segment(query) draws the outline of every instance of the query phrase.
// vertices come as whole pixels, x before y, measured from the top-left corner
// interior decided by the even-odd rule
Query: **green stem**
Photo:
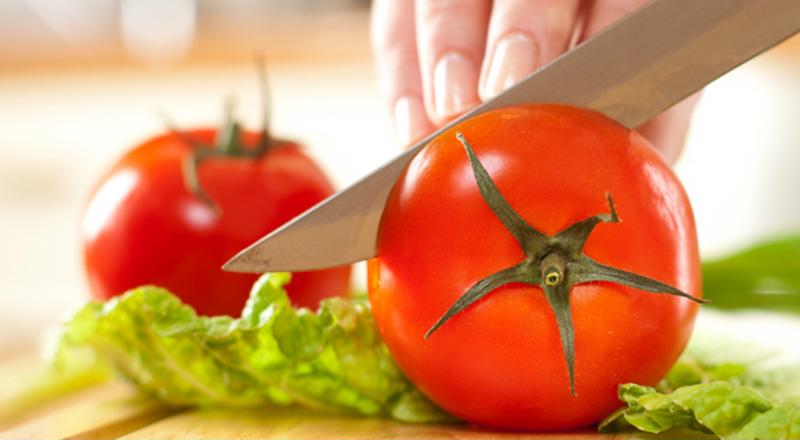
[[[570,286],[567,282],[561,284],[552,286],[548,285],[544,288],[545,296],[550,306],[554,313],[568,372],[570,392],[572,396],[576,396],[574,371],[575,353],[575,337],[570,304]]]
[[[501,271],[487,277],[477,282],[454,303],[447,311],[425,334],[425,338],[427,338],[452,317],[466,308],[492,291],[507,284],[514,282],[522,282],[525,278],[521,268],[522,264]]]
[[[223,122],[220,129],[218,130],[215,149],[223,155],[235,154],[244,148],[240,145],[241,130],[240,126],[236,120],[234,115],[235,105],[235,101],[232,97],[225,100]]]
[[[235,118],[234,113],[235,102],[231,97],[225,101],[223,123],[218,131],[214,146],[209,146],[188,138],[180,132],[171,128],[170,131],[192,146],[194,151],[183,161],[183,171],[184,183],[188,190],[219,215],[223,212],[221,208],[205,190],[201,184],[198,171],[201,164],[207,160],[215,158],[227,158],[247,160],[258,160],[279,142],[273,139],[269,130],[271,119],[271,97],[269,91],[267,75],[263,57],[256,60],[262,99],[262,126],[259,141],[253,149],[242,144],[242,131],[241,126]]]

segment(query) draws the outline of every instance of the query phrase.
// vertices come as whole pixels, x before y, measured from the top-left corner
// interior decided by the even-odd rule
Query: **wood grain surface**
[[[111,439],[116,438],[173,414],[174,410],[166,409],[152,400],[142,397],[131,385],[121,382],[115,382],[104,385],[93,387],[76,393],[37,410],[33,417],[21,417],[18,423],[12,424],[10,428],[0,433],[0,439]]]
[[[430,439],[434,438],[453,439],[481,439],[498,438],[502,439],[535,438],[573,439],[580,438],[613,438],[589,430],[580,432],[539,435],[487,431],[460,425],[420,425],[404,424],[384,419],[332,416],[305,411],[297,408],[274,408],[267,410],[253,411],[205,410],[187,412],[167,418],[122,437],[124,439],[150,439],[154,438],[185,439],[191,438],[204,439],[234,438],[241,439],[273,438],[292,439],[322,439],[335,438],[358,439]]]
[[[637,433],[609,435],[597,433],[593,428],[567,433],[525,433],[492,431],[461,424],[444,425],[406,424],[387,419],[352,417],[315,412],[297,407],[269,407],[248,410],[220,409],[183,409],[168,408],[142,395],[129,383],[118,380],[74,391],[58,399],[15,414],[13,418],[0,423],[0,439],[219,439],[484,439],[595,439],[714,438],[689,432],[673,432],[664,438]],[[13,388],[14,377],[23,377],[32,367],[30,359],[17,362],[0,362],[0,372],[5,382],[0,381],[0,407],[9,405],[3,399],[5,388]]]
[[[549,438],[564,439],[587,438],[614,438],[588,430],[580,432],[539,435],[488,431],[461,425],[418,425],[404,424],[385,419],[348,417],[316,413],[296,407],[270,408],[255,410],[229,410],[217,409],[179,410],[166,408],[140,395],[127,383],[115,382],[83,391],[42,409],[33,417],[29,417],[0,434],[0,439],[222,439],[312,439],[335,438],[358,439],[389,439],[393,438],[420,439],[440,438],[449,439],[484,439]]]

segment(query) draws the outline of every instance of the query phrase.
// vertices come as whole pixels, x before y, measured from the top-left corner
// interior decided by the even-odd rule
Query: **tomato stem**
[[[454,316],[499,287],[517,282],[540,287],[554,313],[567,367],[570,393],[576,397],[574,372],[575,352],[575,338],[571,312],[570,299],[572,285],[598,281],[608,281],[652,293],[667,294],[685,298],[698,303],[708,302],[666,284],[637,274],[598,263],[583,253],[583,248],[589,236],[598,224],[620,222],[612,197],[606,192],[606,198],[610,212],[598,214],[572,224],[553,236],[549,236],[535,229],[514,210],[499,190],[462,133],[457,132],[456,136],[466,151],[481,196],[504,226],[518,242],[525,254],[523,261],[511,267],[497,272],[478,281],[456,300],[425,334],[426,339]]]
[[[545,282],[542,287],[547,300],[556,317],[556,321],[563,352],[565,358],[569,380],[569,387],[571,395],[576,396],[574,373],[575,349],[575,337],[571,311],[570,298],[571,285],[568,283],[559,283],[555,285],[551,285]]]
[[[223,212],[220,207],[204,189],[199,179],[198,169],[202,162],[212,158],[230,158],[248,160],[258,160],[269,150],[280,143],[271,136],[269,128],[271,121],[271,98],[265,64],[263,56],[258,56],[255,61],[259,79],[259,86],[261,93],[262,126],[258,142],[255,148],[249,148],[242,144],[242,129],[234,114],[235,106],[235,101],[232,97],[225,100],[224,109],[224,118],[213,147],[193,139],[168,125],[169,130],[183,141],[193,146],[193,152],[185,160],[183,164],[183,172],[184,182],[188,190],[219,215]]]
[[[241,128],[235,117],[234,113],[236,104],[234,97],[228,97],[224,103],[223,123],[218,131],[215,145],[216,150],[222,153],[235,153],[242,150],[240,143]]]

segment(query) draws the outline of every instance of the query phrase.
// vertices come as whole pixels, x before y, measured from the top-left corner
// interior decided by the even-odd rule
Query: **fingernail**
[[[484,82],[483,80],[481,93],[484,99],[488,99],[501,93],[526,77],[535,69],[536,55],[536,47],[531,37],[522,33],[508,34],[497,42]]]
[[[410,143],[422,137],[425,133],[428,124],[426,118],[424,107],[420,98],[415,96],[403,96],[396,100],[393,111],[396,134],[399,142],[402,146],[406,146]]]
[[[477,73],[474,64],[461,54],[456,52],[450,52],[441,57],[434,69],[433,93],[434,97],[434,110],[438,118],[443,119],[459,114],[478,102],[477,91]]]

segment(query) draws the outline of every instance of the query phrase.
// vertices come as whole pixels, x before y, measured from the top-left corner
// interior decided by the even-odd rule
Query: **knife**
[[[223,266],[226,271],[251,272],[314,270],[351,263],[376,256],[376,238],[384,204],[392,187],[404,168],[427,143],[444,131],[463,120],[497,108],[530,102],[555,102],[593,109],[631,128],[636,127],[738,65],[800,31],[800,0],[655,0],[568,52],[505,92],[475,108],[418,142],[414,146],[343,191],[335,194],[240,252]]]

